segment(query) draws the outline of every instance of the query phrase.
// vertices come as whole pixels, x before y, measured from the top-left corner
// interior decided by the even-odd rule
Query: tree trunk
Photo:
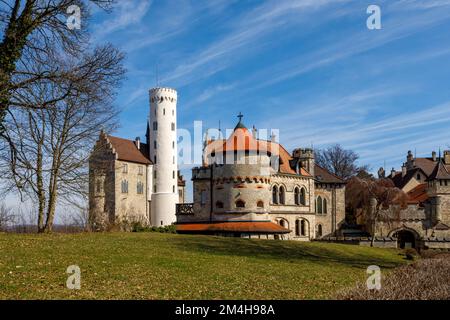
[[[38,205],[38,232],[40,233],[44,232],[44,221],[45,199],[45,194],[43,182],[42,169],[43,164],[42,163],[42,145],[38,145],[37,165],[36,169],[37,179],[37,183]]]
[[[32,11],[34,5],[32,1],[27,1],[23,10],[20,16],[17,15],[20,9],[21,1],[16,1],[7,26],[5,30],[3,40],[0,44],[0,117],[0,132],[5,129],[2,125],[7,110],[9,105],[10,83],[12,74],[15,70],[16,63],[20,58],[28,37],[33,28]]]

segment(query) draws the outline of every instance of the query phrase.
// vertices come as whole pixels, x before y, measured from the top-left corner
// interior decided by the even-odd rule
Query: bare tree
[[[14,112],[9,110],[6,118],[4,135],[8,144],[14,145],[15,152],[0,152],[0,173],[8,181],[6,185],[7,191],[17,190],[22,198],[26,196],[36,201],[38,208],[38,232],[51,232],[54,220],[56,207],[59,199],[66,204],[77,204],[80,198],[86,198],[88,177],[87,162],[91,147],[98,136],[98,132],[102,129],[108,132],[117,125],[117,112],[112,105],[115,89],[125,73],[122,66],[123,56],[120,52],[110,46],[98,47],[91,54],[86,54],[80,59],[68,59],[65,55],[62,59],[49,62],[58,67],[65,76],[56,81],[40,80],[21,90],[21,94],[16,97],[25,106],[48,104],[46,108],[24,108]],[[39,72],[43,64],[38,64],[33,71]]]
[[[4,203],[0,203],[0,231],[4,231],[8,229],[9,224],[14,222],[15,218],[11,208],[7,207]]]
[[[358,166],[357,161],[360,156],[353,151],[344,149],[340,144],[336,144],[324,149],[320,149],[315,152],[316,163],[322,167],[326,169],[332,173],[345,180],[350,178],[362,172],[367,172],[370,168],[367,166]]]
[[[76,56],[85,51],[88,41],[88,27],[89,15],[88,4],[92,3],[106,9],[110,7],[113,0],[1,0],[0,4],[0,27],[2,38],[0,45],[0,134],[4,129],[2,123],[7,111],[11,105],[11,97],[17,89],[26,87],[31,83],[45,79],[56,79],[59,75],[42,68],[39,73],[30,72],[32,66],[47,60],[57,52],[62,51],[70,55]],[[77,9],[82,20],[82,28],[70,28],[67,24],[70,14],[76,13]]]
[[[353,177],[348,182],[346,186],[346,199],[347,207],[353,209],[353,212],[357,212],[357,216],[361,217],[371,227],[372,238],[371,247],[374,243],[376,226],[379,221],[384,221],[388,223],[400,220],[400,211],[407,207],[407,197],[406,193],[396,187],[390,179],[362,179],[358,177]]]

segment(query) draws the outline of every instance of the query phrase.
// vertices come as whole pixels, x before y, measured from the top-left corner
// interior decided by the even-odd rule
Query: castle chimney
[[[448,165],[450,164],[450,150],[445,150],[444,153],[444,162],[447,166]]]
[[[254,139],[258,139],[257,134],[258,131],[257,130],[255,126],[253,126],[252,130],[252,134]]]
[[[432,159],[435,163],[437,159],[437,156],[436,151],[432,151]]]
[[[140,150],[140,137],[136,137],[135,142],[135,144],[138,150]]]
[[[406,166],[408,170],[413,168],[414,166],[414,157],[411,150],[409,150],[407,156]]]
[[[396,171],[393,167],[391,170],[391,178],[392,178],[395,176],[396,172]]]
[[[402,166],[402,177],[405,177],[407,172],[407,168],[405,164]]]

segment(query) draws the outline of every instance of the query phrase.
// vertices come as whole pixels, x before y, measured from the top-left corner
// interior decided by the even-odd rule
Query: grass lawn
[[[152,233],[110,233],[37,235],[0,234],[0,299],[320,299],[333,298],[339,289],[352,286],[365,279],[367,266],[374,264],[380,266],[383,272],[406,262],[397,250],[322,243],[302,243],[291,241],[253,240],[244,239]],[[81,290],[70,290],[66,288],[66,270],[69,265],[78,265],[81,269]]]

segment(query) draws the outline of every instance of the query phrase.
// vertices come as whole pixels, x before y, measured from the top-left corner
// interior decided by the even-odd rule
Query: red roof
[[[119,160],[127,161],[144,164],[151,164],[151,161],[146,157],[147,149],[147,145],[141,142],[140,145],[140,149],[138,149],[134,141],[112,136],[108,135],[107,138],[114,148]]]
[[[284,233],[288,233],[292,231],[272,222],[266,221],[257,221],[255,222],[225,222],[203,223],[196,223],[180,224],[176,225],[177,232],[182,233],[251,233],[279,234]]]
[[[414,204],[421,203],[422,203],[428,199],[427,188],[427,184],[420,184],[411,190],[407,193],[408,199],[408,203]]]
[[[223,152],[246,151],[262,153],[266,153],[272,155],[279,155],[280,161],[280,173],[296,174],[295,170],[291,168],[289,161],[293,159],[289,153],[281,144],[274,142],[265,140],[255,139],[248,129],[239,127],[235,129],[227,140],[216,140],[207,142],[206,150],[206,154],[210,154],[214,152]],[[307,176],[311,176],[304,168],[300,168],[300,175]]]

